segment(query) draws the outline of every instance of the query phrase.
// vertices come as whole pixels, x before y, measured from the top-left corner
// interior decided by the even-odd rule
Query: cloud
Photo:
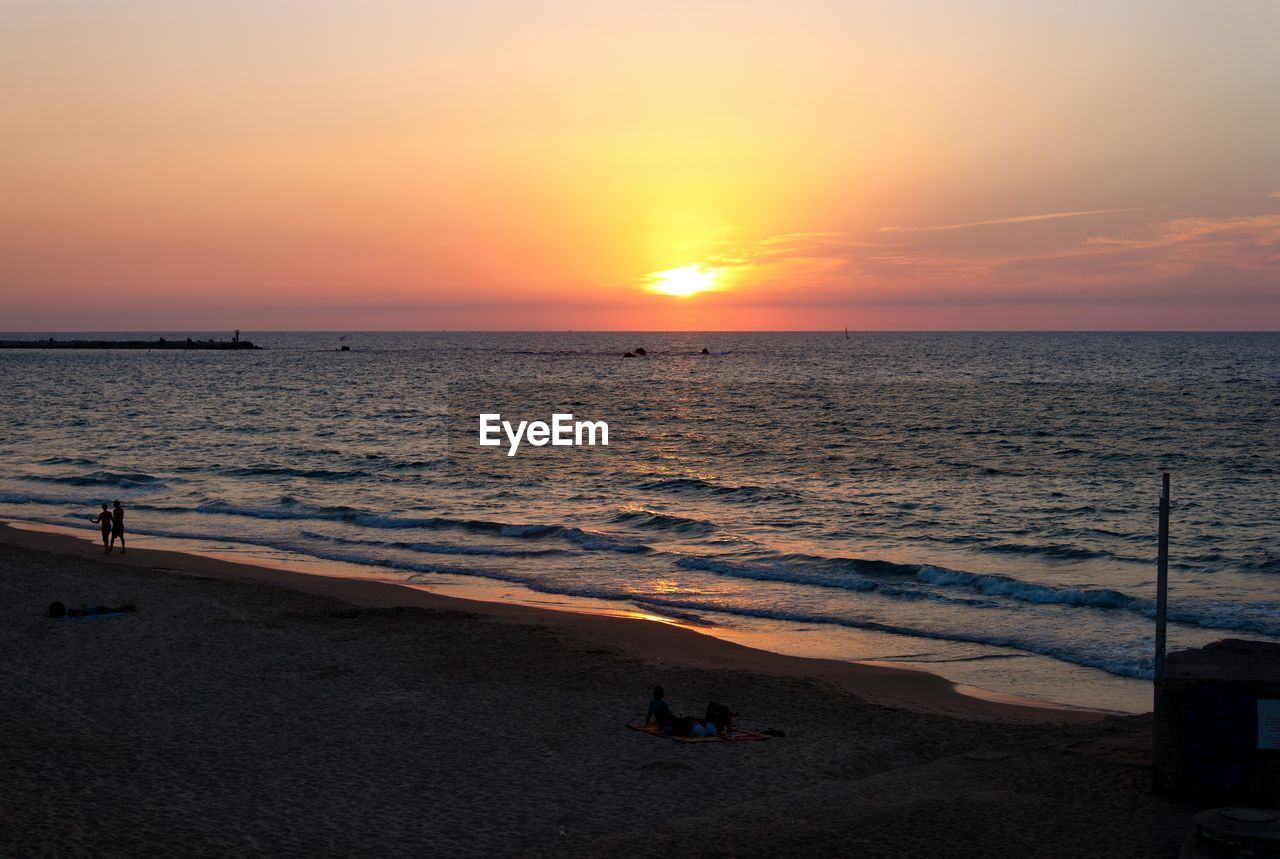
[[[1055,212],[1016,216],[944,225],[918,226],[884,226],[878,229],[882,232],[934,232],[958,230],[976,227],[1014,224],[1132,212],[1144,210],[1132,208],[1104,209]]]
[[[834,259],[843,259],[862,249],[880,247],[877,243],[858,240],[838,232],[796,232],[767,237],[726,251],[708,259],[707,265],[715,267],[745,268],[805,260]]]
[[[1011,301],[1033,302],[1048,295],[1084,301],[1165,300],[1254,300],[1270,302],[1280,310],[1280,214],[1219,217],[1185,217],[1136,226],[1118,233],[1094,235],[1071,244],[1037,251],[1002,255],[939,253],[919,248],[899,248],[893,257],[874,256],[858,261],[851,284],[862,284],[869,289],[950,299],[1003,295]]]
[[[1037,237],[1032,248],[1013,235],[993,247],[989,241],[936,244],[929,233],[896,232],[871,242],[839,234],[791,234],[755,243],[750,290],[730,299],[764,304],[799,301],[815,306],[949,308],[1005,307],[1035,314],[1034,307],[1063,306],[1125,309],[1140,316],[1140,307],[1175,315],[1186,324],[1199,312],[1217,314],[1215,325],[1240,326],[1239,318],[1265,328],[1280,325],[1280,213],[1218,216],[1191,215],[1117,226],[1107,232],[1072,230],[1069,234]]]
[[[1187,326],[1200,316],[1216,327],[1280,327],[1280,213],[1176,213],[1165,206],[1050,212],[962,224],[855,232],[793,232],[738,242],[705,261],[707,266],[724,269],[731,288],[717,295],[716,302],[738,306],[882,308],[945,308],[945,314],[981,313],[980,308],[998,308],[1044,325],[1044,307],[1077,308],[1079,326],[1093,313],[1103,322],[1127,312],[1126,324],[1137,324],[1147,312]],[[992,224],[1021,224],[1061,220],[1064,226],[1050,230],[997,230],[967,233],[962,228]],[[1123,214],[1128,216],[1090,222],[1089,216]],[[1268,194],[1266,208],[1274,209]]]

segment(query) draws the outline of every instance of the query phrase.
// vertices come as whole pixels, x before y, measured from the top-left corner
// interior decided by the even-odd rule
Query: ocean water
[[[1280,640],[1280,433],[1280,334],[755,334],[437,333],[245,333],[263,352],[0,351],[0,517],[85,528],[98,502],[121,498],[135,535],[200,540],[255,557],[298,556],[330,560],[370,577],[454,587],[470,582],[557,605],[588,599],[705,626],[726,637],[807,655],[913,664],[983,689],[1095,706],[1139,710],[1149,695],[1153,634],[1156,514],[1161,470],[1173,473],[1170,646],[1190,648],[1227,635]],[[609,447],[480,447],[477,416],[484,411],[515,420],[546,420],[556,411],[609,423]],[[621,357],[641,345],[645,357]]]

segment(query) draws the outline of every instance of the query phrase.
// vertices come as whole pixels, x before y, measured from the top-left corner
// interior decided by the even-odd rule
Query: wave
[[[378,548],[395,549],[427,554],[472,555],[502,557],[532,557],[563,554],[562,550],[551,548],[512,548],[496,546],[412,541],[399,541],[387,542],[347,538],[308,531],[300,532],[304,538],[318,540],[348,546],[365,546]]]
[[[827,613],[751,607],[732,607],[694,600],[655,600],[653,604],[698,611],[723,613],[769,620],[777,620],[809,624],[827,624],[934,640],[951,641],[1009,648],[1101,670],[1119,676],[1143,679],[1151,679],[1153,672],[1150,658],[1145,655],[1126,655],[1095,650],[1083,641],[1074,646],[1053,643],[1028,637],[1021,631],[1007,634],[936,630],[913,626],[852,618]]]
[[[123,488],[165,488],[165,484],[159,477],[141,472],[125,472],[98,471],[83,475],[38,475],[30,476],[25,479],[41,482],[48,482],[74,486],[99,486]]]
[[[499,572],[485,572],[478,575],[525,585],[535,591],[599,599],[628,601],[639,606],[669,614],[676,608],[696,612],[713,612],[735,616],[809,624],[823,624],[882,632],[932,640],[952,641],[1009,648],[1101,670],[1120,676],[1149,680],[1153,673],[1149,656],[1119,654],[1104,651],[1111,643],[1100,643],[1091,648],[1085,640],[1074,645],[1058,644],[1029,637],[1022,630],[1007,634],[966,631],[943,631],[902,624],[893,624],[826,613],[766,607],[730,605],[705,600],[664,598],[654,595],[642,596],[616,588],[599,586],[551,586],[546,582],[515,574]],[[448,572],[434,568],[423,572]]]
[[[419,460],[413,460],[395,461],[387,463],[384,467],[391,470],[417,470],[441,466],[442,460]]]
[[[551,524],[502,525],[500,532],[502,536],[514,538],[560,537],[588,550],[609,551],[624,553],[648,553],[654,550],[649,546],[612,537],[608,535],[575,527]]]
[[[881,589],[882,583],[857,575],[828,575],[822,576],[806,575],[801,571],[778,564],[742,564],[705,556],[686,556],[678,559],[675,566],[684,569],[704,571],[737,578],[764,581],[779,581],[800,584],[815,585],[853,591],[869,591]]]
[[[617,539],[595,532],[588,531],[573,527],[563,529],[559,535],[585,549],[601,551],[610,551],[624,553],[648,553],[654,551],[649,546]]]
[[[705,627],[714,627],[719,625],[704,616],[686,611],[676,611],[664,603],[632,598],[630,602],[639,607],[644,608],[668,618],[694,624]]]
[[[925,534],[920,538],[932,542],[971,547],[977,551],[1008,555],[1039,556],[1062,561],[1107,559],[1131,563],[1146,563],[1150,558],[1122,554],[1112,551],[1086,548],[1081,546],[1058,543],[1037,544],[1008,541],[991,541],[988,537],[972,534],[955,534],[943,536]],[[1146,539],[1132,535],[1107,531],[1103,529],[1090,528],[1086,530],[1111,538],[1137,542]]]
[[[270,520],[298,520],[339,521],[371,528],[394,529],[455,527],[476,530],[500,531],[503,523],[435,516],[411,517],[377,513],[343,505],[331,506],[315,506],[297,502],[286,496],[279,504],[268,507],[239,505],[217,500],[202,503],[189,512],[231,515]]]
[[[998,574],[979,574],[925,565],[918,568],[917,579],[928,584],[943,586],[963,586],[989,596],[1003,596],[1030,603],[1084,606],[1141,610],[1145,601],[1119,591],[1110,589],[1070,588],[1059,588],[1049,585],[1025,582],[1012,577]]]
[[[983,600],[951,597],[912,586],[910,581],[898,585],[869,576],[877,574],[892,574],[905,575],[915,572],[919,567],[882,561],[839,558],[823,558],[807,555],[792,554],[779,556],[776,563],[743,564],[706,556],[683,556],[675,563],[680,568],[707,571],[731,577],[761,581],[774,581],[860,592],[874,592],[893,598],[908,600],[933,600],[975,607],[993,607],[995,603]]]
[[[1249,602],[1245,603],[1212,600],[1201,598],[1172,598],[1168,613],[1169,620],[1203,628],[1244,632],[1280,638],[1280,601]],[[1155,617],[1155,609],[1153,604],[1144,614],[1149,617]]]
[[[1110,552],[1092,550],[1077,546],[1054,544],[1037,545],[1005,542],[1003,543],[986,543],[981,545],[982,551],[1010,554],[1035,554],[1062,560],[1081,560],[1107,558],[1114,557]]]
[[[0,492],[0,503],[20,505],[31,504],[36,504],[56,506],[69,506],[73,505],[84,506],[93,502],[86,501],[82,498],[70,498],[63,496],[51,496],[28,492]]]
[[[713,522],[657,512],[645,509],[630,509],[621,511],[611,519],[611,523],[646,529],[669,531],[690,535],[703,536],[719,531],[719,527]]]
[[[235,516],[272,521],[294,521],[339,522],[378,530],[431,530],[454,529],[493,534],[510,538],[528,538],[551,537],[562,539],[588,551],[604,551],[628,554],[653,553],[651,546],[576,527],[556,524],[517,524],[442,516],[402,516],[378,513],[347,506],[317,506],[299,502],[285,495],[277,504],[269,506],[240,505],[218,500],[205,501],[193,507],[136,504],[130,505],[136,510],[183,514],[195,513]],[[30,493],[0,493],[0,503],[21,504],[84,505],[84,499],[52,496]]]
[[[286,496],[279,505],[268,507],[248,507],[220,502],[209,502],[196,508],[196,512],[229,514],[265,519],[338,521],[373,529],[457,529],[492,533],[512,538],[559,537],[588,550],[628,553],[645,553],[653,551],[650,546],[618,539],[601,533],[558,524],[514,524],[475,519],[463,519],[444,516],[413,517],[374,513],[346,506],[318,507],[299,503]]]
[[[1243,562],[1239,565],[1242,569],[1251,572],[1273,573],[1280,572],[1280,556],[1269,556]]]
[[[789,496],[790,493],[750,484],[736,485],[722,484],[700,478],[674,477],[645,482],[638,485],[641,490],[713,496],[728,500],[741,500],[764,501]]]
[[[352,480],[368,478],[372,476],[369,472],[358,470],[309,469],[272,466],[248,466],[224,470],[219,473],[226,476],[242,477],[278,476],[331,481]]]
[[[1071,646],[1033,639],[1020,632],[1007,634],[958,631],[942,631],[842,616],[831,613],[724,604],[707,600],[665,598],[655,595],[639,595],[619,586],[573,584],[550,581],[508,570],[460,568],[436,564],[402,563],[339,552],[330,552],[319,555],[333,560],[397,568],[410,573],[408,581],[440,573],[479,577],[522,585],[536,592],[626,602],[675,617],[674,609],[811,624],[824,624],[883,632],[933,640],[953,641],[1003,647],[1041,655],[1127,677],[1148,679],[1153,675],[1149,656],[1131,656],[1097,651],[1084,642]],[[713,623],[700,616],[696,622]]]
[[[735,578],[788,583],[870,593],[901,600],[933,600],[982,609],[1001,605],[991,600],[949,596],[929,588],[962,588],[983,596],[1030,604],[1124,611],[1154,618],[1155,601],[1109,588],[1063,587],[1021,580],[1007,575],[974,573],[928,565],[905,564],[869,559],[829,557],[792,553],[749,563],[713,556],[686,555],[676,561],[677,568],[701,570]],[[1280,602],[1237,602],[1184,597],[1169,609],[1169,620],[1191,626],[1280,637]]]
[[[980,574],[922,565],[916,575],[920,581],[939,586],[964,587],[988,596],[1000,596],[1023,602],[1127,611],[1153,618],[1156,612],[1154,600],[1135,596],[1117,590],[1104,588],[1071,588],[1024,581],[1000,574]],[[1169,609],[1168,617],[1172,621],[1207,629],[1247,632],[1280,638],[1280,601],[1221,601],[1194,597],[1175,600]]]
[[[699,569],[730,574],[740,571],[772,571],[799,570],[821,571],[833,576],[914,576],[920,567],[914,564],[903,564],[879,560],[822,556],[799,553],[788,553],[774,556],[761,563],[743,564],[715,556],[688,555],[680,559],[677,565],[689,569]]]
[[[503,536],[515,538],[540,537],[557,534],[562,530],[564,526],[537,524],[526,524],[522,525],[502,525],[499,530]]]

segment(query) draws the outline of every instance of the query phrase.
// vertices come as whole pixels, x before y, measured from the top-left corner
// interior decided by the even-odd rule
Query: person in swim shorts
[[[110,540],[113,528],[113,515],[106,503],[101,504],[101,512],[94,518],[89,521],[101,525],[101,531],[104,553],[110,553]]]
[[[117,538],[119,539],[121,547],[121,554],[125,553],[124,524],[124,511],[118,498],[114,503],[114,508],[112,512],[112,524],[110,544],[109,548],[113,548]]]

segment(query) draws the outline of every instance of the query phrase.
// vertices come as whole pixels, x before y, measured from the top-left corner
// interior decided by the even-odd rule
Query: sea
[[[661,619],[782,653],[909,666],[943,675],[975,694],[1132,712],[1149,709],[1153,666],[1158,506],[1162,472],[1171,473],[1169,648],[1194,648],[1227,636],[1280,641],[1280,334],[1269,333],[832,333],[243,333],[260,351],[0,350],[0,519],[97,532],[89,520],[103,501],[123,501],[134,546],[181,545],[236,558],[328,565],[336,573],[423,586],[446,593]],[[609,424],[608,446],[481,446],[479,415],[544,422],[557,413]],[[101,339],[229,337],[229,333],[171,332],[92,334]],[[45,331],[6,338],[77,337]]]

